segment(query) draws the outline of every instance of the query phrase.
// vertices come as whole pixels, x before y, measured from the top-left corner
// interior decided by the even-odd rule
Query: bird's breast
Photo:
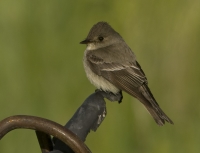
[[[101,76],[96,74],[91,70],[86,57],[86,52],[88,51],[85,51],[83,61],[84,67],[86,74],[87,77],[90,81],[97,89],[102,89],[100,90],[111,92],[115,94],[117,94],[120,90],[107,80]]]

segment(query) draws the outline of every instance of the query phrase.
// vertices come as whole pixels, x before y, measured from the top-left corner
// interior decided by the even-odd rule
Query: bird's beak
[[[80,42],[80,44],[87,44],[91,42],[91,40],[90,40],[86,38],[86,39]]]

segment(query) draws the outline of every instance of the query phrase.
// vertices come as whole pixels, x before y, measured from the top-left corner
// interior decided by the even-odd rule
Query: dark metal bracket
[[[59,124],[50,120],[38,117],[33,116],[19,115],[13,116],[3,119],[0,123],[0,140],[9,132],[15,129],[31,129],[36,131],[36,133],[42,153],[92,153],[89,149],[84,143],[85,140],[90,130],[96,131],[104,119],[106,115],[106,105],[104,100],[105,94],[108,98],[108,96],[113,96],[108,93],[96,92],[89,96],[77,110],[71,119],[67,123],[65,126]],[[53,136],[53,139],[50,137]]]

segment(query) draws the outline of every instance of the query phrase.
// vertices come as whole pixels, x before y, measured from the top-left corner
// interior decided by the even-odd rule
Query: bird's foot
[[[97,92],[101,93],[101,95],[105,98],[106,98],[112,102],[117,101],[120,103],[121,103],[123,98],[122,91],[118,92],[120,93],[114,94],[111,92],[107,92],[97,89],[94,91]]]

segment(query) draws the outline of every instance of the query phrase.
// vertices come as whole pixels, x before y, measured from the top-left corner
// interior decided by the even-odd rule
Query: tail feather
[[[137,98],[141,101],[152,116],[156,122],[157,124],[161,126],[165,124],[165,121],[169,122],[170,124],[174,124],[172,120],[165,114],[159,106],[159,105],[156,101],[147,85],[145,84],[143,85],[142,85],[139,89],[142,94],[142,97],[141,95],[138,97]]]
[[[159,106],[158,107],[156,110],[152,107],[150,107],[146,105],[144,105],[149,112],[152,116],[157,124],[161,126],[163,126],[165,123],[165,121],[169,122],[170,124],[174,124],[172,120],[165,114]]]

